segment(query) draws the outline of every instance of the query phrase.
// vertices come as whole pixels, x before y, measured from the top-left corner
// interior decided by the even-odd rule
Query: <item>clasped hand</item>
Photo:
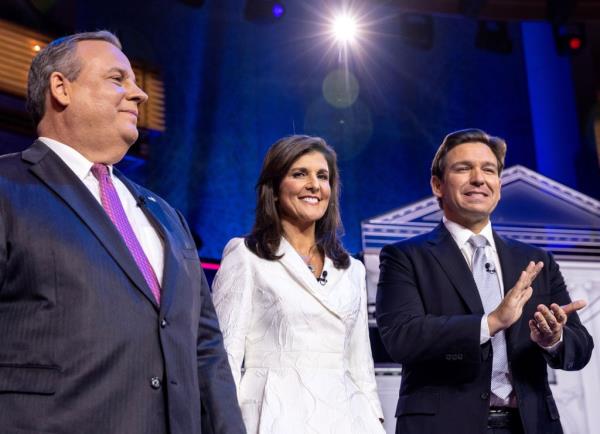
[[[568,315],[585,307],[587,303],[583,300],[577,300],[561,307],[555,303],[551,304],[549,308],[542,304],[538,305],[533,319],[529,320],[530,334],[531,339],[539,345],[543,347],[550,347],[558,343],[562,335],[562,330],[567,321]]]

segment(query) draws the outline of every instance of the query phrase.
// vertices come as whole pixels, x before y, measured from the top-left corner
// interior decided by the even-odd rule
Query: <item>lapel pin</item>
[[[154,197],[150,196],[146,197],[149,198],[147,199],[153,202],[156,202],[156,199]]]

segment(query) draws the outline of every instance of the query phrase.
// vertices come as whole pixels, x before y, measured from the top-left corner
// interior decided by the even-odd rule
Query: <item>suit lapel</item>
[[[22,158],[32,164],[30,170],[36,176],[65,202],[91,231],[133,283],[157,309],[156,302],[145,280],[121,236],[102,207],[85,186],[68,167],[62,160],[40,141],[36,141],[32,146],[22,153]]]
[[[288,272],[308,293],[322,304],[328,310],[338,317],[341,317],[335,306],[330,302],[323,291],[323,287],[319,284],[314,276],[300,256],[287,240],[282,237],[279,249],[276,255],[283,255],[280,262]]]
[[[450,281],[471,312],[484,314],[484,312],[480,296],[471,272],[466,262],[462,253],[453,238],[443,224],[439,224],[431,233],[428,241],[430,250],[448,277]]]

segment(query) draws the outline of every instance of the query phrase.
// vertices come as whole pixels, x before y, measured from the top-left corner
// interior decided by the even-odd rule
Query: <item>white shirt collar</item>
[[[75,149],[72,147],[56,140],[45,137],[39,137],[39,139],[61,158],[66,165],[71,169],[80,180],[82,180],[88,176],[94,163],[90,161]],[[109,165],[108,167],[110,175],[112,175],[112,165]]]
[[[448,230],[460,249],[463,249],[467,245],[469,238],[476,234],[469,229],[459,224],[448,219],[444,215],[443,222],[447,230]],[[484,236],[487,240],[493,251],[496,252],[496,248],[492,230],[491,222],[488,221],[487,225],[482,230],[479,234]]]

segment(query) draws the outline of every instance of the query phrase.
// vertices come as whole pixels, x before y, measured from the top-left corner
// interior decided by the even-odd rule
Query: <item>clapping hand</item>
[[[505,296],[497,308],[488,315],[488,324],[490,333],[493,337],[498,331],[503,330],[509,327],[517,321],[521,317],[525,303],[530,299],[533,291],[531,285],[543,267],[543,262],[534,263],[532,260],[521,273],[520,277],[513,287]]]
[[[551,347],[559,341],[562,335],[562,330],[570,314],[585,307],[587,303],[583,300],[577,300],[561,307],[555,303],[551,304],[549,308],[542,304],[538,305],[533,319],[529,320],[530,334],[531,339],[539,345],[543,347]]]

